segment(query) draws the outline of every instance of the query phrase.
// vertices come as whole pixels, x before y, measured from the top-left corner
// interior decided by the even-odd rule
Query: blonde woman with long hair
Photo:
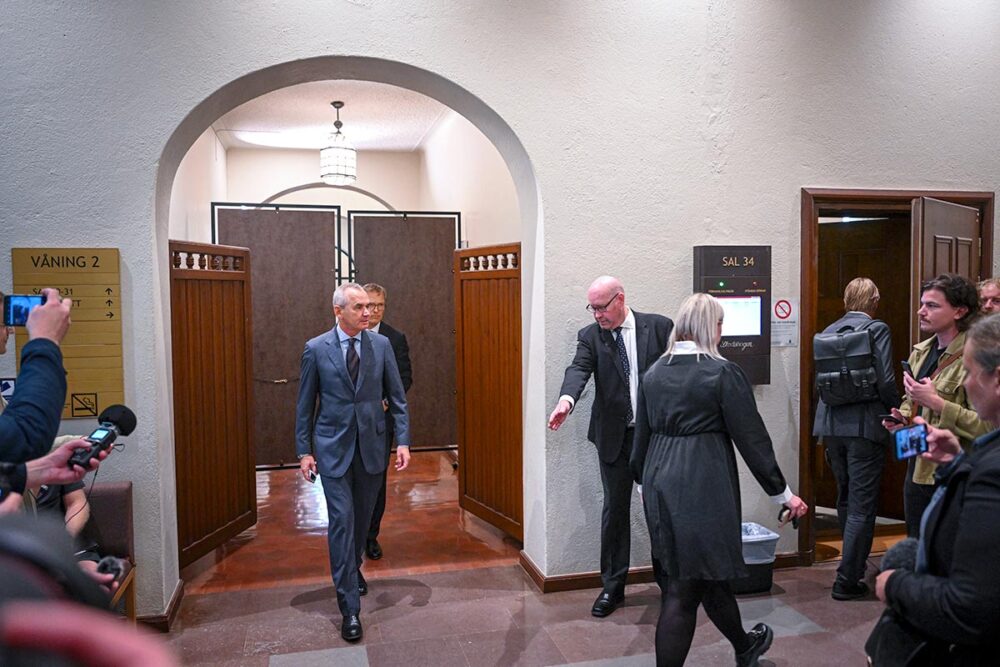
[[[757,659],[768,649],[774,635],[762,622],[746,633],[729,581],[748,576],[742,556],[740,495],[735,450],[739,451],[757,481],[776,503],[786,505],[796,518],[806,513],[808,506],[789,489],[775,459],[772,444],[757,408],[749,381],[739,366],[723,358],[719,352],[724,312],[719,300],[701,292],[687,298],[678,312],[666,353],[644,374],[638,397],[635,441],[630,463],[635,479],[643,485],[645,513],[651,541],[654,570],[663,595],[656,633],[657,666],[682,666],[693,638],[699,604],[734,647],[737,666],[758,665]]]

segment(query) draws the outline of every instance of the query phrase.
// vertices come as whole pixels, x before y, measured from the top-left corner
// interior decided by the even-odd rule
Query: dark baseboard
[[[184,595],[184,581],[179,579],[171,597],[163,614],[138,616],[137,622],[157,631],[164,633],[168,633],[178,613],[181,601]]]
[[[600,572],[589,572],[558,575],[547,577],[543,574],[526,553],[522,550],[519,557],[519,563],[529,578],[542,593],[549,593],[576,590],[601,588],[602,582]],[[627,584],[648,583],[654,581],[652,566],[631,567],[627,577]],[[794,552],[776,555],[774,569],[779,569],[799,566],[803,564],[800,554]]]

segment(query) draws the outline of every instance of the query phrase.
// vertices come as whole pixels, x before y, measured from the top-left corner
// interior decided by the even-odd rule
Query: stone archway
[[[539,187],[529,155],[511,127],[491,108],[469,91],[435,73],[400,62],[354,56],[322,56],[279,64],[247,74],[217,89],[190,112],[170,136],[159,158],[155,189],[155,281],[161,304],[156,315],[163,361],[157,372],[164,376],[169,396],[172,389],[170,340],[166,333],[171,319],[167,254],[170,196],[179,163],[200,135],[220,116],[250,100],[280,88],[314,81],[344,79],[378,82],[409,89],[435,99],[465,117],[494,144],[510,172],[519,203],[522,245],[522,392],[523,442],[545,442],[544,384],[543,225]],[[545,517],[544,448],[525,448],[523,460],[524,486],[524,549],[538,565],[545,563]],[[176,526],[175,510],[167,504],[163,508],[165,525]],[[169,442],[174,440],[169,416],[173,406],[166,406],[160,423],[168,423]]]

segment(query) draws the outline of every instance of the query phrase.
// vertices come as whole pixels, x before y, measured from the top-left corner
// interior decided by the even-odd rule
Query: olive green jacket
[[[995,429],[990,423],[980,418],[969,402],[963,384],[967,374],[964,368],[961,358],[966,338],[965,332],[961,332],[948,346],[938,361],[938,371],[932,381],[938,393],[946,402],[940,413],[914,405],[909,398],[905,398],[900,407],[900,412],[909,418],[920,416],[930,425],[951,431],[959,438],[963,448],[968,448],[972,440]],[[936,344],[936,335],[914,345],[908,361],[915,376],[919,375],[920,370],[929,357],[932,345]],[[913,478],[915,484],[934,485],[934,475],[937,465],[922,458],[916,458]]]

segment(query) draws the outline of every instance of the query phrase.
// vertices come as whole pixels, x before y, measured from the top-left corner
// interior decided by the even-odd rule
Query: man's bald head
[[[598,291],[602,294],[606,294],[610,295],[619,292],[624,294],[624,288],[620,280],[612,276],[605,275],[597,278],[593,281],[588,289],[588,295],[592,292]]]

